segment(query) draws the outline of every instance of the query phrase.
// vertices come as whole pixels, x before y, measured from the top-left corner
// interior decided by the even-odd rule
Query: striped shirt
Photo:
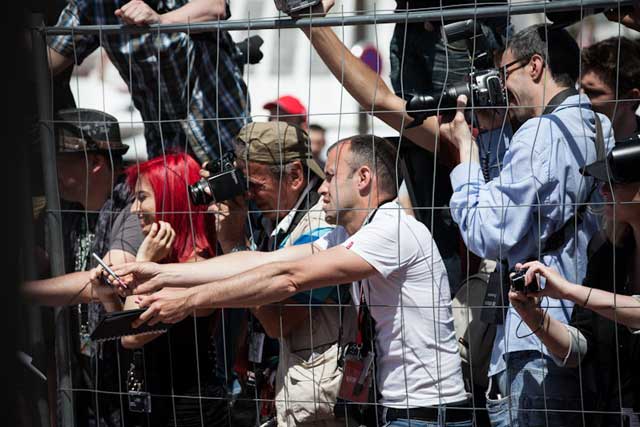
[[[243,125],[250,120],[247,90],[237,63],[238,51],[229,34],[225,31],[189,35],[185,33],[112,34],[66,35],[50,37],[48,41],[50,47],[65,57],[72,58],[79,64],[98,47],[103,47],[129,88],[135,107],[139,110],[144,121],[145,135],[149,159],[166,152],[187,151],[194,154],[200,162],[219,158],[221,154],[233,149],[233,139]],[[60,15],[57,26],[101,25],[122,24],[114,12],[128,1],[125,0],[70,0]],[[150,1],[146,2],[160,15],[186,5],[187,0]]]

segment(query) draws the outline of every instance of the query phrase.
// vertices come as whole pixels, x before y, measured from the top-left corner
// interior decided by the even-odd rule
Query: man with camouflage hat
[[[118,349],[114,342],[106,342],[98,348],[90,340],[89,335],[104,312],[102,305],[117,297],[106,287],[90,286],[88,269],[98,264],[90,255],[95,252],[109,264],[133,261],[144,238],[137,217],[130,214],[131,197],[123,172],[122,157],[129,147],[122,143],[118,121],[112,116],[96,109],[63,109],[57,113],[54,128],[56,137],[58,181],[59,193],[63,203],[62,221],[65,256],[65,275],[47,279],[27,282],[23,286],[23,295],[35,304],[50,306],[77,305],[77,309],[72,310],[71,332],[73,345],[72,358],[74,388],[112,392],[119,392],[117,353]],[[116,394],[74,393],[77,425],[96,425],[119,426],[121,402]]]
[[[272,251],[283,247],[313,242],[334,228],[326,222],[318,189],[324,179],[324,173],[312,157],[307,133],[299,127],[283,122],[272,121],[267,123],[251,123],[243,127],[236,138],[237,167],[241,168],[248,180],[247,198],[253,201],[262,215],[263,232],[247,240],[245,236],[246,205],[243,196],[232,201],[218,204],[212,208],[217,211],[218,240],[225,253],[248,250],[250,246],[263,251]],[[294,402],[296,398],[290,395],[286,384],[290,381],[288,367],[300,360],[309,360],[312,354],[324,354],[337,340],[342,323],[344,343],[354,336],[355,312],[351,307],[340,307],[339,303],[345,304],[348,300],[348,290],[336,285],[298,294],[283,302],[297,306],[276,305],[253,308],[248,330],[249,368],[257,376],[275,368],[266,364],[269,357],[269,340],[265,340],[264,333],[279,341],[279,362],[276,375],[276,409],[279,425],[303,425],[308,422],[318,425],[333,425],[333,416],[316,409],[313,402]]]

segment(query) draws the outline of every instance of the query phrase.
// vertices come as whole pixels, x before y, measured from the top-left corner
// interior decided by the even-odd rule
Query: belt
[[[385,422],[389,422],[399,419],[411,419],[430,422],[438,422],[439,406],[432,407],[423,407],[403,409],[395,408],[386,408]],[[469,406],[469,401],[440,405],[446,407],[446,422],[458,422],[471,421],[473,416]]]

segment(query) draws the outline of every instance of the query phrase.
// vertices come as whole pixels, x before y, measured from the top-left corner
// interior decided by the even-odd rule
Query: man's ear
[[[370,192],[373,181],[373,172],[369,166],[365,165],[360,166],[354,175],[357,177],[358,181],[357,183],[359,191],[362,192],[368,189]]]
[[[298,159],[291,164],[291,170],[289,174],[289,179],[293,190],[296,191],[301,190],[305,183],[304,170],[302,164]]]
[[[543,78],[544,74],[545,64],[544,58],[538,54],[534,54],[531,59],[527,67],[529,67],[529,73],[531,77],[535,82],[539,82]]]

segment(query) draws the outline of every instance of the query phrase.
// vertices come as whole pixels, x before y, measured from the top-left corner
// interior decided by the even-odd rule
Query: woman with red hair
[[[138,383],[142,384],[140,391],[151,394],[151,413],[128,412],[129,424],[156,426],[192,426],[226,424],[226,408],[222,384],[215,379],[215,350],[212,337],[215,331],[215,317],[211,311],[197,313],[172,327],[166,334],[145,334],[123,337],[120,341],[125,348],[134,350],[133,360],[126,376],[128,390],[135,389]],[[136,261],[173,262],[194,262],[215,256],[215,233],[213,216],[206,213],[206,207],[192,205],[188,195],[188,186],[198,180],[200,167],[195,160],[186,154],[170,154],[131,167],[126,171],[128,183],[134,195],[131,212],[139,217],[145,239],[137,254]],[[137,308],[132,296],[125,299],[125,308]]]

